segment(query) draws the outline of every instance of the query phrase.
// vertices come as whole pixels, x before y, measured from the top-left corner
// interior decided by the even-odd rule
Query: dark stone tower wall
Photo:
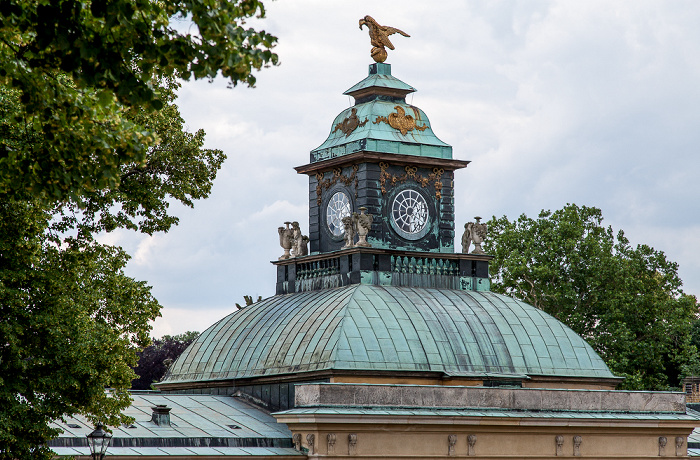
[[[353,165],[345,165],[324,172],[322,178],[318,173],[309,175],[309,233],[311,253],[322,253],[340,250],[345,243],[342,237],[333,236],[328,228],[325,211],[329,199],[338,191],[344,191],[350,199],[353,212],[358,212],[360,207],[366,207],[368,213],[375,217],[368,240],[375,248],[395,249],[399,250],[454,253],[454,212],[453,171],[426,166],[366,162]],[[391,213],[392,205],[396,195],[409,188],[420,191],[429,208],[429,223],[426,233],[418,239],[403,238],[392,224]]]

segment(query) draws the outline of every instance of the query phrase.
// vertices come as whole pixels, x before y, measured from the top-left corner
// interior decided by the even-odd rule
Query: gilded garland
[[[441,190],[443,185],[441,181],[441,177],[445,170],[441,168],[433,168],[433,172],[426,177],[417,173],[417,167],[405,166],[406,173],[400,176],[393,175],[387,172],[389,165],[384,162],[379,163],[381,171],[380,174],[380,182],[382,195],[387,193],[386,186],[387,180],[393,186],[399,183],[403,183],[410,179],[416,182],[425,188],[429,183],[434,182],[435,192],[436,199],[441,200]]]
[[[332,178],[324,180],[325,172],[320,172],[316,173],[317,185],[316,189],[317,199],[317,203],[320,207],[322,200],[322,194],[324,190],[327,190],[339,181],[349,187],[354,181],[355,189],[355,194],[357,198],[358,179],[357,177],[358,165],[353,165],[352,167],[353,171],[351,175],[346,177],[342,172],[342,168],[336,168],[332,170]]]

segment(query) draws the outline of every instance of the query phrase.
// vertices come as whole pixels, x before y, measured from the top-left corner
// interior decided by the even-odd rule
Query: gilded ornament
[[[395,48],[387,36],[397,33],[409,38],[411,36],[402,31],[392,27],[379,25],[371,16],[368,15],[359,20],[359,26],[361,30],[364,24],[368,27],[372,47],[371,55],[375,62],[380,63],[385,61],[387,57],[387,52],[385,46],[394,51]]]
[[[395,106],[396,113],[391,113],[388,117],[378,116],[373,123],[378,124],[382,122],[389,124],[393,128],[399,130],[404,135],[406,135],[408,131],[415,129],[422,131],[428,128],[428,124],[421,126],[417,126],[414,117],[410,115],[406,115],[404,108],[400,106]]]
[[[334,176],[330,179],[324,181],[324,173],[320,172],[316,173],[317,184],[316,188],[317,200],[317,204],[321,206],[322,200],[322,192],[329,189],[339,181],[349,187],[354,181],[355,187],[355,194],[357,198],[358,179],[357,177],[358,165],[352,165],[353,173],[348,177],[342,174],[342,168],[336,168],[332,170]]]
[[[357,111],[356,107],[351,109],[351,114],[342,121],[337,124],[334,128],[333,133],[339,130],[345,134],[345,137],[349,136],[356,128],[365,126],[364,125],[368,122],[368,118],[366,116],[364,121],[360,122],[360,120],[357,116]]]
[[[442,187],[441,177],[444,173],[444,169],[440,168],[433,168],[433,172],[426,177],[417,173],[417,167],[405,166],[406,174],[399,176],[392,175],[387,170],[389,166],[386,162],[380,162],[380,185],[382,194],[387,194],[386,183],[388,181],[394,186],[399,183],[403,183],[409,179],[413,180],[423,187],[427,187],[432,181],[435,188],[435,193],[436,199],[440,200]]]

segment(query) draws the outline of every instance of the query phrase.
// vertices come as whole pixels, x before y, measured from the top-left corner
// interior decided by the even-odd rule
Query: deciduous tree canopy
[[[668,260],[664,254],[646,245],[632,246],[621,231],[615,233],[612,228],[603,226],[602,212],[596,208],[567,205],[561,211],[544,211],[535,219],[522,215],[514,222],[505,217],[491,219],[485,250],[495,256],[491,264],[492,289],[521,299],[553,315],[584,337],[603,358],[614,373],[627,378],[620,387],[630,389],[663,390],[678,386],[682,376],[698,364],[698,350],[691,344],[693,323],[698,313],[697,299],[683,292],[677,264]]]
[[[124,269],[129,256],[120,248],[98,243],[96,236],[105,230],[131,229],[150,234],[170,229],[178,220],[167,208],[174,200],[191,207],[194,200],[207,197],[224,157],[221,151],[203,148],[204,132],[187,133],[174,102],[177,78],[213,78],[220,72],[233,84],[255,84],[253,70],[278,61],[271,49],[277,40],[265,32],[245,27],[245,20],[264,15],[263,4],[255,0],[205,1],[105,0],[9,0],[0,2],[0,319],[0,455],[1,459],[52,458],[45,441],[57,434],[49,422],[81,412],[93,421],[116,425],[129,419],[119,413],[127,406],[137,351],[149,344],[149,321],[158,316],[160,307],[146,284],[126,276]]]
[[[153,383],[158,382],[163,378],[168,368],[198,336],[198,332],[189,331],[185,333],[172,336],[167,335],[159,339],[154,339],[152,344],[139,353],[139,357],[137,365],[134,370],[138,377],[132,383],[132,390],[150,390]]]
[[[262,2],[255,0],[171,0],[164,2],[152,0],[6,0],[0,3],[0,85],[20,90],[20,99],[15,115],[17,123],[25,125],[51,141],[23,149],[0,141],[0,193],[27,191],[60,199],[115,186],[118,182],[121,165],[143,163],[155,139],[150,132],[119,109],[126,107],[143,107],[149,111],[162,108],[164,102],[156,79],[160,76],[183,78],[214,78],[219,72],[234,85],[240,82],[252,85],[256,82],[252,70],[277,62],[277,56],[271,50],[277,39],[265,32],[245,27],[246,19],[265,14]]]

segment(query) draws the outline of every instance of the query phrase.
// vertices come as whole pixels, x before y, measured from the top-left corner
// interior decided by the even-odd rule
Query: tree
[[[698,365],[698,350],[692,343],[692,325],[698,314],[697,298],[683,293],[677,264],[668,260],[664,254],[646,245],[632,246],[622,231],[615,233],[611,227],[604,227],[601,209],[570,204],[554,212],[543,210],[535,220],[523,215],[511,222],[507,217],[493,218],[488,222],[489,236],[483,248],[495,256],[491,264],[492,290],[519,298],[554,316],[585,338],[602,357],[614,373],[626,378],[620,387],[628,389],[666,390],[679,385],[680,379]]]
[[[51,421],[80,412],[92,420],[115,426],[130,419],[119,414],[130,402],[128,390],[135,375],[131,369],[137,359],[137,351],[149,345],[149,321],[159,315],[160,306],[150,293],[150,287],[125,275],[123,269],[130,257],[120,248],[98,243],[94,237],[99,232],[129,227],[146,233],[168,230],[178,219],[169,213],[168,203],[174,199],[186,205],[209,194],[216,173],[225,157],[221,151],[203,148],[204,132],[187,133],[174,101],[175,84],[164,79],[159,90],[165,106],[158,112],[131,110],[124,116],[154,132],[159,143],[149,148],[144,163],[121,164],[117,173],[118,181],[114,187],[82,192],[80,197],[51,200],[28,191],[0,194],[0,318],[0,423],[0,458],[52,458],[45,441],[59,433],[48,426]],[[4,140],[18,149],[31,150],[52,141],[30,126],[14,123],[15,115],[19,110],[18,91],[0,87],[0,128],[9,135]]]
[[[31,192],[32,196],[59,200],[80,198],[82,194],[115,187],[119,182],[122,165],[143,164],[156,140],[152,132],[124,113],[125,108],[142,108],[149,112],[162,108],[164,101],[157,81],[159,77],[196,78],[214,78],[219,72],[234,85],[243,82],[252,86],[256,82],[252,71],[277,62],[277,57],[271,50],[277,39],[266,32],[244,27],[248,18],[265,16],[264,6],[259,0],[170,0],[165,2],[153,0],[4,0],[0,5],[0,86],[19,90],[19,101],[13,121],[40,134],[51,142],[18,146],[0,141],[0,194]]]
[[[150,390],[153,383],[158,382],[163,378],[168,368],[199,335],[199,332],[190,331],[174,336],[166,335],[159,339],[154,339],[152,344],[139,353],[138,363],[134,370],[138,378],[133,380],[132,385],[132,390]]]
[[[206,197],[223,158],[221,151],[202,149],[204,132],[185,133],[174,101],[175,78],[212,78],[220,72],[234,86],[240,82],[254,86],[253,70],[278,62],[271,50],[277,39],[263,31],[243,27],[248,18],[264,16],[263,4],[256,0],[175,0],[164,2],[153,0],[9,0],[0,2],[0,319],[0,458],[51,458],[44,442],[57,433],[48,426],[52,420],[81,412],[93,421],[115,425],[129,420],[119,412],[129,404],[128,392],[138,349],[149,345],[148,321],[157,316],[160,308],[146,284],[125,276],[123,269],[129,256],[119,248],[97,243],[95,234],[124,227],[148,233],[167,230],[178,221],[167,209],[173,199],[191,207],[194,200]]]

